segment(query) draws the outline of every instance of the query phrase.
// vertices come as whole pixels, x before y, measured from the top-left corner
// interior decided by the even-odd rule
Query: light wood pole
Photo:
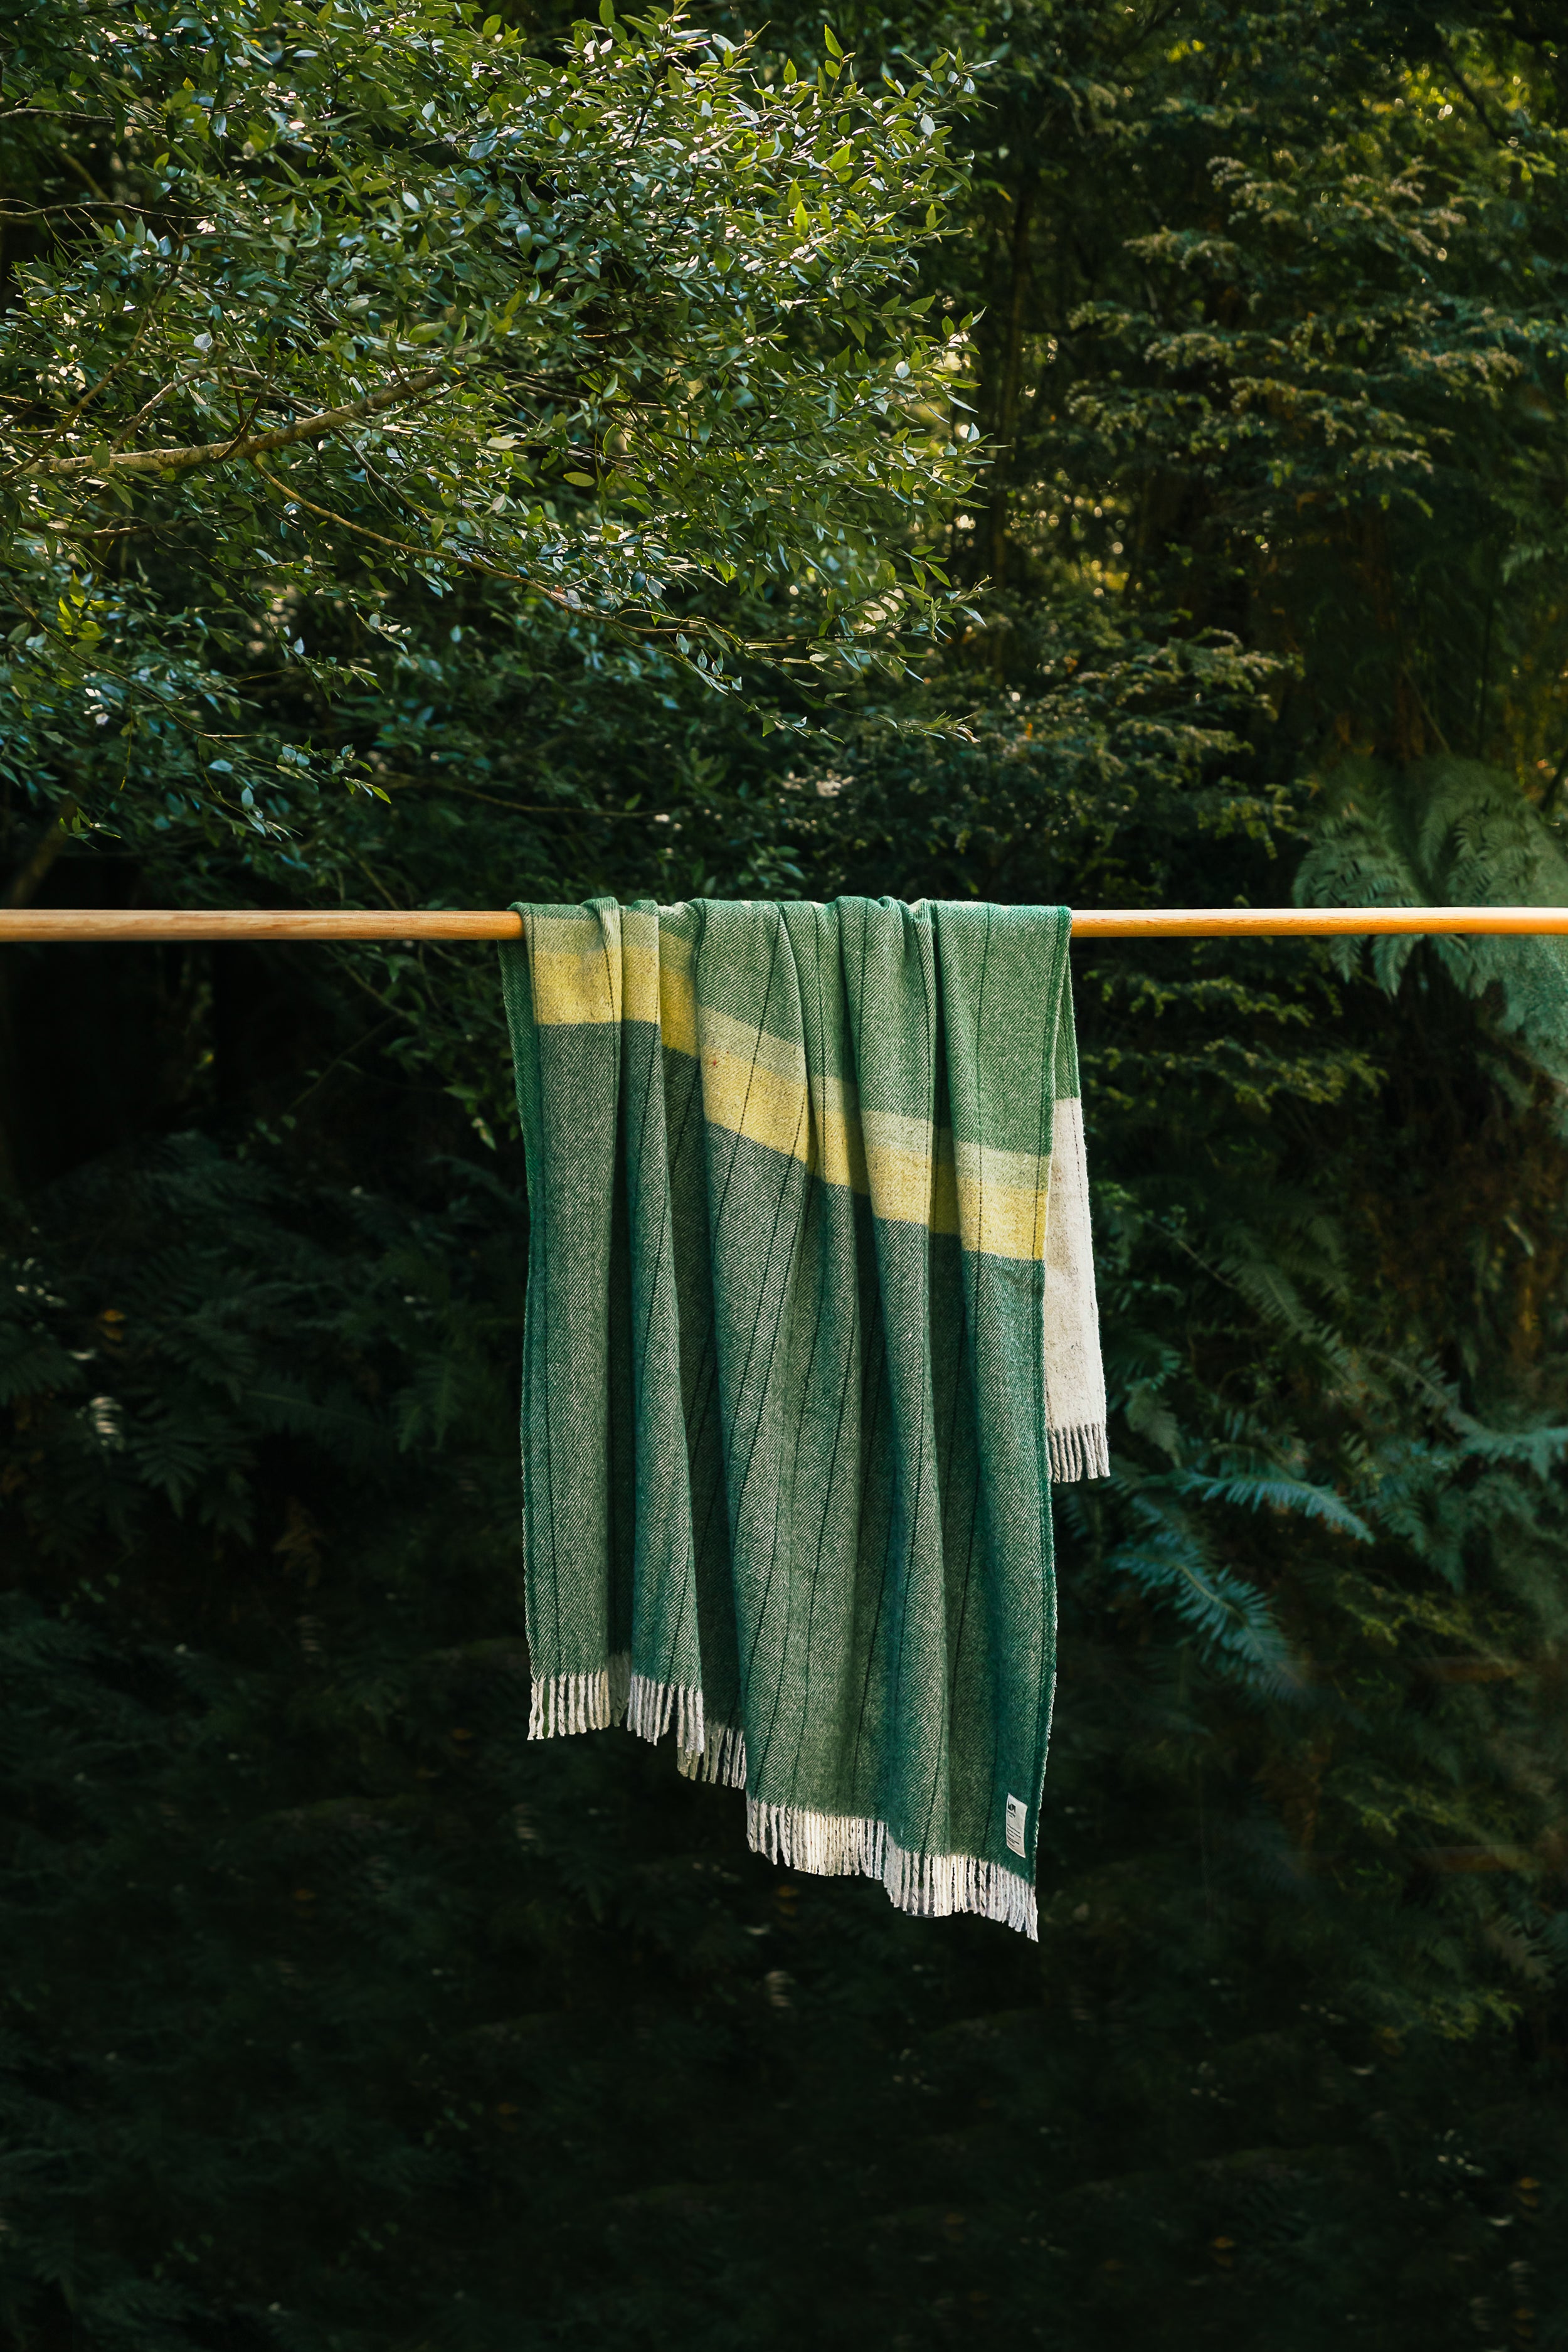
[[[442,941],[502,940],[520,936],[520,917],[509,910],[294,910],[38,909],[0,909],[0,944],[10,941],[322,940]],[[1519,907],[1318,908],[1274,908],[1091,909],[1072,913],[1073,938],[1302,938],[1347,935],[1568,934],[1568,908]]]

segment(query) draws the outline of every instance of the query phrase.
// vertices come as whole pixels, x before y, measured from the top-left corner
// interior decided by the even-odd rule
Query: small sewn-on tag
[[[1006,1843],[1010,1851],[1021,1856],[1026,1853],[1026,1827],[1028,1810],[1026,1803],[1015,1796],[1008,1795],[1006,1810]]]

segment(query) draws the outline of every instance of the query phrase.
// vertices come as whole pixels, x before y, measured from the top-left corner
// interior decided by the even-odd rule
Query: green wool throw
[[[750,1844],[797,1871],[874,1876],[902,1909],[928,1916],[970,1911],[1037,1933],[1033,1866],[1053,1687],[1055,1632],[1050,1483],[1108,1473],[1065,909],[843,898],[833,903],[522,906],[523,939],[501,950],[528,1168],[530,1226],[522,1411],[527,1630],[533,1671],[532,1737],[626,1724],[650,1740],[674,1729],[682,1770],[746,1789]]]

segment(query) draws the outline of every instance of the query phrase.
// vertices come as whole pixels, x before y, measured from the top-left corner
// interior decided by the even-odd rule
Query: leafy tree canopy
[[[934,602],[921,526],[961,466],[946,395],[955,340],[912,280],[917,251],[954,192],[943,124],[975,83],[948,54],[862,82],[832,37],[814,75],[763,69],[750,47],[661,16],[580,24],[541,56],[512,26],[447,0],[226,0],[208,7],[22,9],[5,68],[0,218],[21,249],[0,336],[0,433],[13,776],[26,790],[68,792],[79,818],[120,833],[199,816],[206,832],[287,833],[298,795],[329,774],[364,787],[369,772],[349,750],[254,727],[255,688],[276,676],[329,705],[365,688],[369,651],[400,638],[397,591],[414,581],[436,599],[481,582],[606,680],[690,674],[734,688],[725,652],[748,631],[692,600],[717,585],[812,587],[811,664],[861,666]]]

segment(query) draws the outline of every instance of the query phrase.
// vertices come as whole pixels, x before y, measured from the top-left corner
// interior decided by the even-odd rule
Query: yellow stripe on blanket
[[[1050,1157],[1008,1151],[960,1142],[955,1151],[959,1234],[966,1251],[1021,1259],[1041,1259],[1045,1254],[1050,1171]]]
[[[622,1016],[622,923],[619,910],[609,910],[605,922],[588,917],[529,918],[528,931],[528,966],[535,1021],[539,1026],[595,1025],[618,1022]]]
[[[709,1123],[798,1159],[823,1181],[866,1193],[868,1179],[855,1088],[841,1078],[826,1076],[809,1080],[803,1046],[706,1007],[698,1018],[705,1118]]]
[[[1046,1157],[954,1143],[950,1129],[897,1114],[860,1110],[854,1086],[832,1076],[808,1081],[802,1048],[706,1009],[701,1015],[703,1108],[707,1123],[800,1160],[821,1180],[869,1196],[876,1218],[960,1236],[967,1249],[1012,1258],[1040,1259],[1045,1254],[1050,1161]]]
[[[771,1068],[765,1063],[705,1043],[700,1056],[703,1109],[705,1121],[762,1146],[805,1161],[810,1158],[810,1128],[808,1090],[803,1080]]]
[[[701,1058],[704,1116],[710,1124],[800,1160],[822,1181],[869,1196],[877,1218],[960,1236],[967,1250],[1021,1259],[1044,1256],[1050,1160],[967,1144],[955,1147],[949,1129],[898,1114],[861,1110],[853,1084],[833,1076],[808,1079],[804,1047],[710,1008],[697,1009],[690,945],[660,935],[656,916],[630,908],[599,922],[588,917],[534,918],[530,923],[528,964],[536,1022],[541,1026],[658,1021],[664,1046]]]
[[[658,914],[646,908],[629,908],[622,910],[622,1014],[627,1024],[658,1024],[660,1018],[662,976]]]
[[[866,1111],[862,1115],[867,1184],[874,1214],[883,1222],[921,1225],[939,1234],[956,1234],[959,1229],[952,1134],[946,1126],[934,1133],[930,1121],[886,1112]]]
[[[661,941],[658,978],[658,1013],[664,1047],[695,1057],[697,1051],[696,1007],[692,945],[688,940],[666,935]]]
[[[695,1055],[696,1050],[695,994],[690,946],[683,940],[661,940],[656,915],[642,909],[611,910],[604,926],[590,918],[532,918],[528,929],[528,968],[536,1023],[540,1026],[601,1025],[622,1020],[659,1024],[666,1045]]]

